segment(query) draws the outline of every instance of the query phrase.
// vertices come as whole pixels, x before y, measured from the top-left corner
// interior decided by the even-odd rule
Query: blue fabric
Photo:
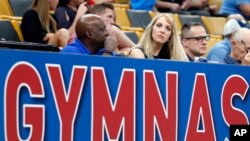
[[[92,52],[87,49],[85,45],[81,43],[79,39],[75,39],[75,41],[64,47],[60,52],[64,53],[68,53],[81,54],[90,54],[101,55],[103,53],[103,49],[100,50],[95,53]]]
[[[75,11],[68,7],[59,7],[55,10],[54,14],[56,17],[58,21],[58,27],[61,28],[66,28],[66,29],[70,28],[70,27],[72,24],[74,20],[76,15],[76,11]]]
[[[230,52],[231,52],[231,45],[230,40],[225,38],[225,39],[215,44],[209,52],[206,57],[207,60],[209,61],[213,61],[220,62],[224,59],[226,54]]]
[[[240,65],[240,62],[232,58],[229,53],[228,54],[227,53],[224,59],[225,60],[223,60],[219,63],[226,64],[231,64]]]
[[[103,54],[105,49],[103,48],[95,52],[92,52],[86,48],[86,46],[80,42],[80,40],[76,38],[74,41],[74,42],[71,43],[64,47],[60,52],[62,53],[66,53],[81,54],[86,54],[97,55],[101,55]],[[112,56],[116,56],[114,52],[112,52],[111,56],[112,54]]]
[[[250,4],[250,0],[224,0],[219,12],[219,13],[227,15],[232,14],[239,14],[243,15],[248,21],[250,18],[250,17],[248,17],[244,16],[240,9],[239,10],[239,5],[244,4]]]
[[[132,9],[139,10],[145,10],[152,11],[156,2],[156,0],[132,0],[130,1]]]

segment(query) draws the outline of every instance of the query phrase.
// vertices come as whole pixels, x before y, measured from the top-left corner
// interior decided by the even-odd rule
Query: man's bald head
[[[76,30],[76,34],[78,38],[86,38],[86,31],[90,31],[90,32],[93,30],[90,30],[101,26],[105,26],[105,24],[103,20],[102,21],[101,17],[94,14],[86,14],[79,18],[78,22],[77,22],[75,30]]]

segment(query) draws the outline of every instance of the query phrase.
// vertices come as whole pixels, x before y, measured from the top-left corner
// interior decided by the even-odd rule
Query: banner
[[[141,141],[207,141],[217,140],[222,141],[230,139],[230,125],[249,125],[250,109],[249,86],[250,78],[250,67],[215,64],[184,62],[160,60],[140,59],[66,54],[34,51],[8,50],[0,50],[0,89],[1,93],[0,102],[1,115],[0,120],[0,140],[17,140],[76,141],[102,141],[106,140]]]

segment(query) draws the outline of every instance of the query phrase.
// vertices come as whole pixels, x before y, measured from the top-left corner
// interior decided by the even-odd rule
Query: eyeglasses
[[[204,36],[192,37],[183,37],[189,40],[190,39],[192,39],[198,41],[205,41],[203,40],[208,41],[210,40],[210,35],[206,35],[208,36]]]
[[[241,42],[244,46],[246,51],[246,53],[250,52],[250,47],[247,47],[244,41],[242,39]]]

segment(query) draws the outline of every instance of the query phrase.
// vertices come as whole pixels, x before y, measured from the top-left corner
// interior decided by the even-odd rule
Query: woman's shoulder
[[[37,10],[36,12],[34,9],[29,9],[24,13],[23,17],[27,16],[25,17],[31,17],[38,16]]]
[[[140,46],[134,46],[136,47],[132,47],[129,52],[128,55],[128,57],[137,58],[147,58],[144,52],[144,48]]]

